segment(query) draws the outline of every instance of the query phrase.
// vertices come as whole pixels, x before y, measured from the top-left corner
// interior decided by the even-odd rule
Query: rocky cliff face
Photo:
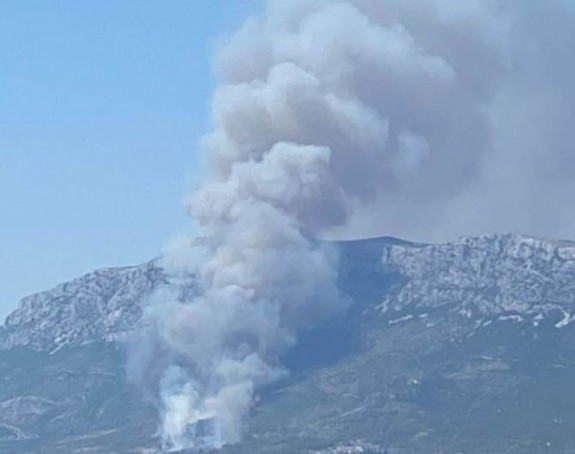
[[[550,314],[562,314],[561,327],[571,323],[575,314],[575,242],[555,242],[513,235],[493,235],[473,238],[463,238],[447,244],[416,246],[394,246],[384,249],[383,264],[399,273],[408,281],[396,292],[388,296],[382,307],[383,312],[391,311],[414,310],[418,311],[444,309],[458,313],[468,318],[480,319],[501,315],[515,316],[517,320],[528,319],[536,323]]]
[[[223,452],[236,454],[373,452],[402,453],[575,453],[575,329],[575,244],[508,235],[492,235],[433,245],[415,244],[388,238],[338,243],[341,253],[339,284],[355,303],[346,318],[301,335],[300,344],[284,359],[293,376],[273,388],[262,390],[244,442]],[[154,262],[137,267],[101,270],[47,292],[24,299],[0,333],[0,453],[142,452],[155,446],[155,413],[125,378],[122,341],[140,320],[147,297],[171,281]]]
[[[347,248],[343,242],[342,276],[353,268],[363,267],[370,272],[377,271],[381,275],[397,274],[405,284],[387,294],[380,307],[383,314],[409,310],[422,311],[442,308],[469,318],[482,318],[504,314],[520,316],[538,322],[548,314],[563,314],[562,327],[575,319],[575,242],[551,241],[514,235],[492,235],[462,239],[443,244],[417,244],[391,239],[375,239],[349,243]],[[170,281],[155,260],[139,266],[99,270],[50,290],[24,298],[16,310],[6,318],[0,342],[0,351],[19,346],[28,346],[40,350],[50,350],[68,345],[76,346],[93,342],[117,342],[133,329],[143,313],[142,306],[154,291]],[[364,282],[364,287],[377,286],[377,282]],[[361,252],[353,255],[350,244]]]
[[[23,299],[16,310],[5,319],[4,330],[0,332],[0,351],[19,346],[27,346],[39,350],[52,350],[66,346],[74,346],[97,342],[113,342],[121,340],[132,330],[142,314],[142,304],[165,279],[162,270],[153,261],[140,266],[99,270],[73,281],[59,285],[55,289],[30,296]]]

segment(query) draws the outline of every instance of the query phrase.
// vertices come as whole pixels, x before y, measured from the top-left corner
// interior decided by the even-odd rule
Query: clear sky
[[[217,37],[236,28],[257,4],[257,0],[0,0],[0,318],[16,306],[19,298],[101,267],[140,263],[158,254],[168,237],[190,226],[181,206],[182,196],[198,176],[197,139],[208,126],[208,102],[213,83],[209,59]]]

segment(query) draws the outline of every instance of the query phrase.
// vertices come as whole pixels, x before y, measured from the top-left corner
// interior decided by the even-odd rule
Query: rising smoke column
[[[573,20],[560,1],[537,2],[476,0],[270,0],[265,15],[248,20],[215,57],[220,81],[213,100],[213,130],[201,143],[210,167],[206,182],[186,202],[203,240],[181,239],[167,248],[165,267],[186,284],[164,289],[147,307],[145,328],[135,346],[131,363],[132,373],[146,388],[161,412],[165,449],[216,447],[239,440],[257,389],[285,376],[278,358],[297,341],[298,332],[345,312],[347,302],[337,289],[333,254],[312,239],[328,234],[366,232],[366,227],[381,233],[412,235],[469,228],[469,219],[475,228],[504,225],[511,219],[504,203],[512,204],[514,213],[529,202],[544,207],[538,191],[552,183],[553,192],[573,188],[565,170],[575,168],[572,146],[573,130],[564,116],[574,110],[573,67],[566,52],[575,42]],[[518,188],[507,192],[508,176]],[[550,177],[559,168],[560,178]],[[502,211],[489,217],[489,210]]]

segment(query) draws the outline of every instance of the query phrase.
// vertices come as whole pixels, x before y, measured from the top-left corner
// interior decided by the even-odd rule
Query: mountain
[[[37,294],[24,298],[17,309],[6,318],[3,331],[0,335],[0,350],[8,350],[14,347],[23,346],[49,351],[69,345],[76,346],[94,342],[116,342],[122,340],[134,327],[142,315],[142,303],[165,279],[160,268],[153,261],[140,266],[105,269],[91,273],[83,277],[61,285],[50,291]]]
[[[384,238],[336,243],[340,251],[339,286],[354,301],[347,317],[302,334],[299,345],[283,359],[292,372],[291,377],[262,391],[241,444],[221,450],[226,454],[322,454],[377,453],[400,454],[461,453],[472,454],[575,453],[575,243],[543,240],[515,235],[491,235],[438,244],[416,244],[390,238]],[[124,341],[137,324],[148,298],[156,289],[177,283],[153,261],[138,267],[101,270],[41,294],[25,298],[0,331],[0,453],[121,453],[152,452],[156,443],[156,412],[126,379]]]
[[[140,319],[146,299],[165,279],[160,268],[152,262],[140,266],[100,270],[46,292],[24,298],[17,309],[8,317],[0,331],[0,453],[138,452],[131,448],[155,443],[153,436],[156,429],[156,414],[137,391],[127,383],[124,370],[125,356],[121,343]]]

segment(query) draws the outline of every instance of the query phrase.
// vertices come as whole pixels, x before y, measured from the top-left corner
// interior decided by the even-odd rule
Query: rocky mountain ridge
[[[282,360],[293,375],[260,394],[242,444],[222,449],[222,454],[318,454],[358,452],[396,454],[506,454],[575,453],[575,312],[575,243],[537,239],[516,235],[490,235],[427,245],[386,238],[335,243],[340,252],[338,285],[354,301],[346,317],[301,335],[299,344]],[[153,408],[127,380],[122,342],[142,317],[148,298],[167,285],[190,292],[183,281],[164,272],[155,260],[142,266],[98,271],[49,291],[24,299],[0,332],[0,452],[12,454],[99,453],[103,454],[157,452],[157,416]]]
[[[562,326],[575,320],[575,243],[568,241],[552,241],[517,235],[507,234],[460,238],[451,242],[436,244],[418,244],[387,238],[366,240],[372,249],[376,243],[379,250],[370,252],[379,256],[384,272],[401,274],[405,283],[399,290],[388,295],[380,306],[382,313],[398,313],[409,309],[419,311],[447,307],[469,318],[484,318],[497,315],[513,315],[529,317],[535,323],[547,314],[562,314],[563,318],[558,323]],[[36,349],[47,350],[93,342],[114,342],[123,339],[136,325],[142,315],[144,302],[155,290],[169,282],[169,278],[156,260],[138,266],[98,270],[48,291],[35,294],[23,299],[16,310],[7,317],[0,333],[0,351],[19,346],[28,346]]]
[[[384,249],[383,258],[384,265],[404,276],[406,283],[398,292],[391,294],[381,306],[383,312],[411,309],[420,311],[447,308],[469,318],[486,318],[502,315],[530,318],[535,323],[549,314],[561,314],[562,318],[557,327],[565,326],[575,320],[575,243],[566,241],[551,241],[509,234],[505,235],[494,235],[471,238],[461,238],[453,242],[415,247],[394,246]]]
[[[165,281],[164,273],[154,260],[139,266],[102,269],[60,285],[51,290],[23,298],[16,310],[6,318],[3,328],[0,332],[0,351],[19,346],[27,346],[39,350],[53,350],[67,345],[74,346],[96,342],[113,342],[121,340],[133,329],[143,313],[142,305],[155,289]]]

